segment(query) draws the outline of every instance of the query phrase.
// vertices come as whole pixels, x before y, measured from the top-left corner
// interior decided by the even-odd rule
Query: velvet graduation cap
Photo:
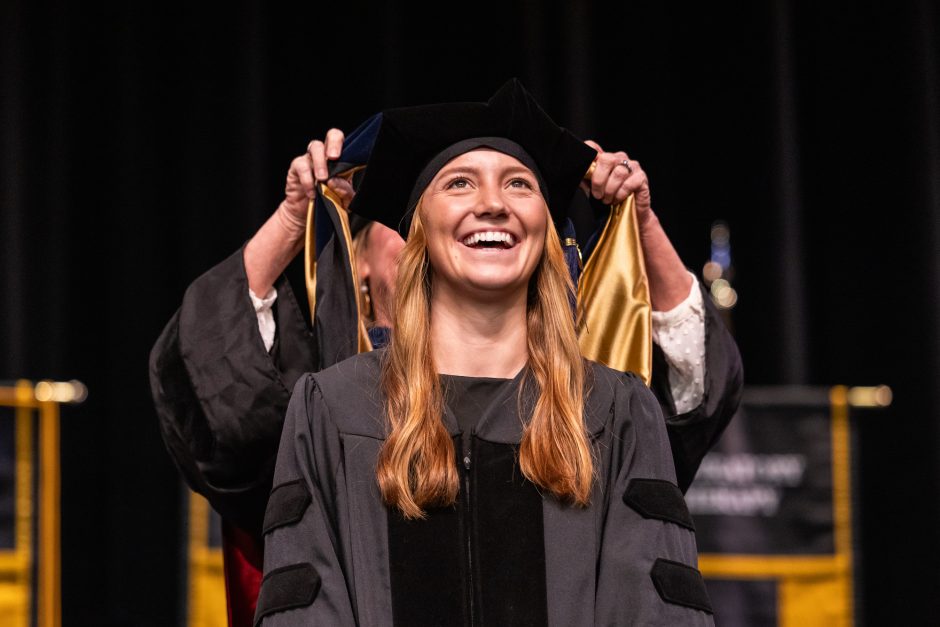
[[[536,174],[554,220],[559,225],[564,219],[571,198],[596,155],[595,151],[565,129],[555,124],[518,80],[512,79],[505,84],[486,102],[443,103],[386,110],[381,115],[380,124],[364,175],[349,210],[360,216],[383,223],[407,238],[417,198],[439,169],[451,159],[475,148],[485,146],[516,157]]]

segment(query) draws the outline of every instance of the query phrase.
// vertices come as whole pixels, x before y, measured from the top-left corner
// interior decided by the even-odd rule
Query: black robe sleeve
[[[205,496],[220,514],[246,530],[259,531],[270,487],[279,437],[292,386],[303,372],[314,369],[316,362],[311,333],[286,278],[277,281],[278,298],[274,313],[279,336],[272,355],[265,350],[251,303],[241,249],[194,281],[186,292],[180,309],[175,313],[152,349],[149,366],[151,387],[165,444],[191,489]]]
[[[661,349],[654,342],[652,389],[666,417],[666,425],[674,460],[678,484],[682,491],[686,491],[692,482],[700,464],[705,455],[718,439],[738,408],[743,384],[743,369],[738,348],[706,291],[702,286],[705,314],[705,358],[704,395],[701,403],[689,412],[677,415],[668,377],[668,365]]]

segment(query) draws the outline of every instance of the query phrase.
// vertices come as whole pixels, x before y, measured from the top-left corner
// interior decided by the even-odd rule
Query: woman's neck
[[[464,295],[459,296],[446,289],[432,289],[431,308],[431,338],[434,361],[439,373],[466,376],[501,378],[513,378],[525,365],[528,358],[526,312],[526,295],[524,291],[507,298],[503,297],[490,301],[469,299]]]

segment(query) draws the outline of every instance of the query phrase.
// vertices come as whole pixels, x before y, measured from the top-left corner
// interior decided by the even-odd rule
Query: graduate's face
[[[501,292],[525,290],[543,252],[549,213],[536,178],[532,171],[515,158],[491,149],[477,149],[454,158],[440,170],[425,190],[422,199],[422,218],[435,285],[440,281],[460,291],[470,290],[495,297]]]

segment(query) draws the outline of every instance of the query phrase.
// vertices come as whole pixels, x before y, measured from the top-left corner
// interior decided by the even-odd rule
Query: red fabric
[[[229,627],[252,627],[254,615],[261,584],[263,567],[263,539],[255,536],[223,520],[222,525],[222,539],[223,563]]]

